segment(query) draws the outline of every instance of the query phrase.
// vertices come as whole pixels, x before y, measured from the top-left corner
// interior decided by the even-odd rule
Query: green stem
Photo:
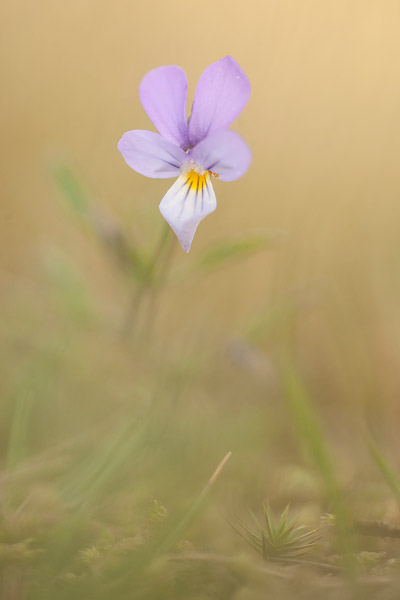
[[[135,290],[125,321],[123,329],[124,334],[128,335],[132,331],[137,314],[148,291],[152,290],[156,286],[157,282],[155,281],[154,276],[158,264],[164,255],[168,240],[170,239],[170,226],[165,222],[157,245],[142,275],[142,279],[138,284]]]

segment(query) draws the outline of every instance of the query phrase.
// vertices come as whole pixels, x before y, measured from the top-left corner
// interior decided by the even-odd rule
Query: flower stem
[[[123,329],[123,333],[127,335],[132,332],[137,315],[144,299],[149,292],[153,292],[150,299],[152,309],[150,315],[154,313],[155,297],[156,297],[155,290],[160,288],[160,283],[155,276],[157,266],[162,273],[162,281],[165,281],[165,276],[168,262],[171,255],[172,244],[168,250],[168,242],[171,238],[169,225],[165,222],[161,231],[161,235],[154,251],[146,267],[143,271],[142,278],[136,288],[126,316]]]

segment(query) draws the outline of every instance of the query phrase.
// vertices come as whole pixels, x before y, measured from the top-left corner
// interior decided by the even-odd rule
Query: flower
[[[118,147],[127,164],[140,174],[154,178],[179,177],[162,199],[159,208],[161,213],[175,233],[184,250],[188,253],[197,228],[202,219],[214,211],[216,207],[216,199],[210,177],[216,177],[223,181],[234,181],[246,173],[251,161],[251,154],[247,145],[237,133],[227,129],[242,111],[250,96],[250,84],[243,70],[229,55],[207,67],[201,76],[196,89],[191,115],[188,122],[186,116],[187,78],[185,73],[179,66],[162,66],[148,72],[141,81],[139,92],[142,105],[159,133],[141,130],[128,131],[121,138]]]

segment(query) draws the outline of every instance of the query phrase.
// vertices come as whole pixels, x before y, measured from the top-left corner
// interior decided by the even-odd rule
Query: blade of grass
[[[53,176],[56,183],[63,196],[66,203],[73,212],[81,216],[87,216],[90,208],[86,193],[78,179],[70,168],[66,164],[61,164],[53,169]]]
[[[99,207],[92,202],[89,195],[72,169],[67,164],[60,164],[54,168],[52,172],[54,180],[67,206],[84,224],[90,228],[111,255],[120,269],[132,279],[135,284],[140,285],[145,274],[146,266],[144,258],[136,245],[126,237],[121,227],[111,218],[103,214]]]
[[[316,413],[303,383],[292,365],[287,365],[284,371],[284,381],[287,403],[299,441],[306,453],[311,459],[322,481],[336,517],[337,530],[339,541],[339,546],[344,560],[345,566],[349,574],[354,574],[357,566],[355,560],[356,548],[353,521],[343,498],[342,492],[337,480],[334,464]]]
[[[143,423],[140,428],[136,428],[133,420],[118,426],[99,449],[98,445],[92,452],[68,477],[61,489],[61,494],[66,502],[73,510],[70,517],[60,524],[53,532],[48,547],[47,559],[53,568],[58,568],[64,562],[69,561],[74,554],[82,536],[89,526],[91,510],[99,500],[104,492],[112,487],[118,479],[130,470],[133,463],[138,461],[145,446],[143,435],[147,430],[147,422]]]
[[[367,435],[367,442],[370,453],[378,469],[386,482],[392,491],[400,507],[400,479],[396,472],[383,455],[372,435]]]
[[[16,399],[8,446],[6,463],[7,467],[7,471],[13,471],[23,460],[27,456],[28,435],[31,413],[33,405],[33,396],[31,392],[27,391],[23,391]]]
[[[79,268],[61,252],[56,248],[51,248],[47,253],[45,257],[45,267],[55,291],[57,292],[60,303],[67,312],[79,322],[89,322],[94,313],[94,309],[82,275]]]
[[[231,456],[232,452],[228,452],[220,463],[199,495],[195,500],[187,512],[174,529],[160,545],[155,552],[155,557],[157,557],[168,552],[173,545],[181,538],[184,532],[200,512],[214,485],[225,465]]]
[[[259,251],[269,248],[273,245],[273,241],[271,233],[259,233],[238,239],[221,243],[213,247],[202,256],[198,264],[201,269],[210,270],[223,265],[228,262],[241,259]]]
[[[116,428],[101,447],[96,447],[86,460],[85,459],[68,478],[63,487],[63,495],[68,503],[79,505],[81,510],[93,501],[127,466],[143,440],[143,435],[146,430],[147,423],[142,424],[140,428],[135,428],[135,423],[130,421]]]

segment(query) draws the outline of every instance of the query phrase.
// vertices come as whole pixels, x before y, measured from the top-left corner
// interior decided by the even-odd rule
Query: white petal
[[[175,233],[183,249],[188,253],[194,236],[200,221],[216,209],[216,199],[209,175],[207,172],[203,175],[191,171],[181,175],[167,193],[162,200],[159,207],[161,213]]]

